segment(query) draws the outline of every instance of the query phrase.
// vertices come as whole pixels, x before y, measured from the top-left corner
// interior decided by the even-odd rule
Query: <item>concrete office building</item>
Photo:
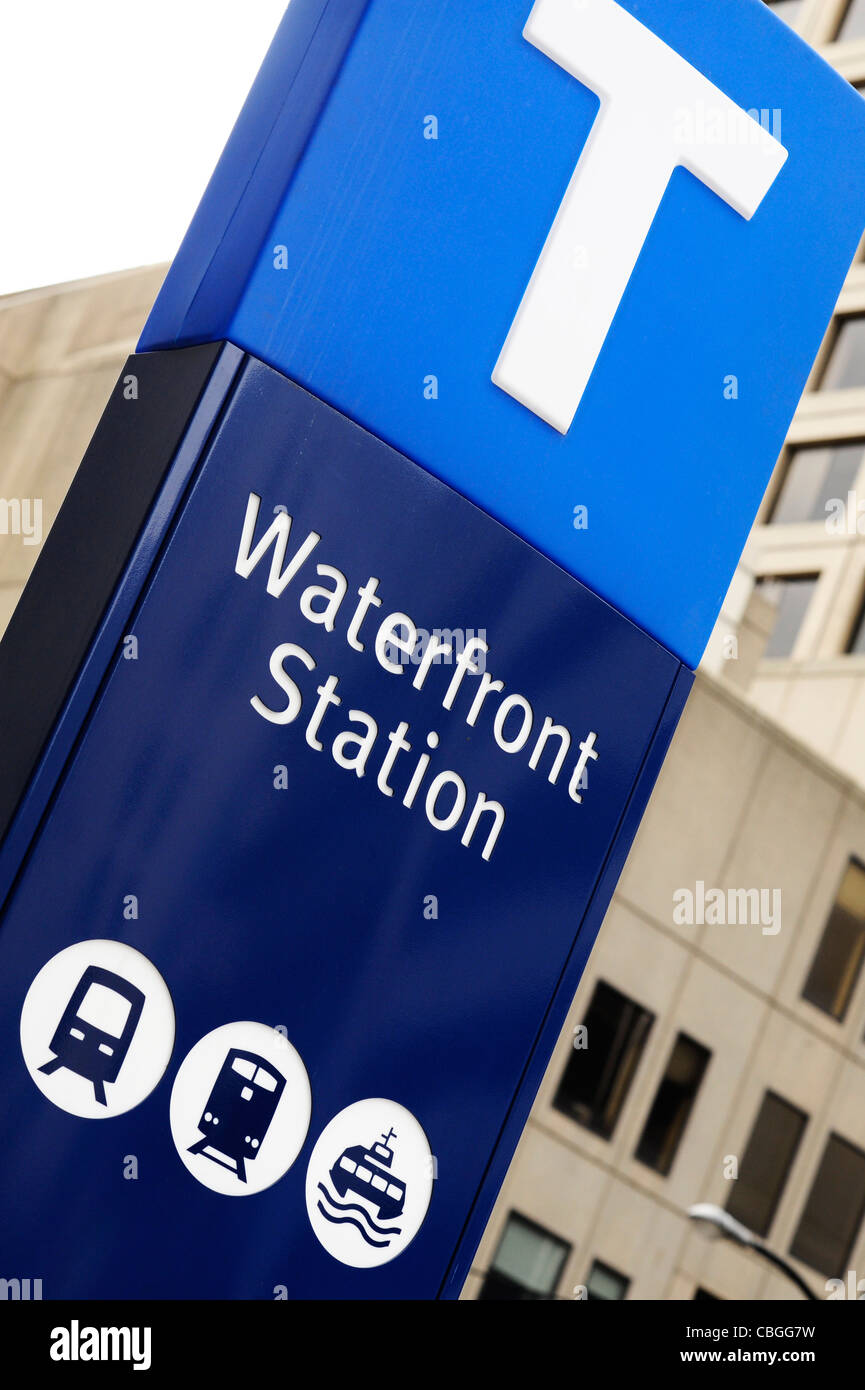
[[[5,628],[39,552],[39,542],[48,532],[104,408],[125,358],[133,348],[166,271],[163,266],[9,296],[0,300],[0,634]]]
[[[726,1241],[708,1242],[684,1213],[697,1200],[725,1206],[826,1297],[826,1279],[856,1271],[865,1291],[865,848],[865,266],[859,250],[711,641],[696,686],[465,1289],[465,1297],[796,1299],[797,1288],[762,1259]],[[865,0],[783,0],[772,7],[853,83],[865,91]]]
[[[853,1270],[865,1281],[865,808],[865,527],[850,526],[851,490],[865,500],[865,261],[854,264],[669,756],[464,1291],[466,1298],[638,1298],[798,1298],[797,1289],[758,1257],[726,1242],[709,1243],[685,1216],[686,1206],[701,1199],[723,1205],[793,1264],[822,1296],[827,1278]],[[165,272],[159,267],[10,297],[0,304],[0,628],[5,625],[37,554],[35,502],[41,501],[40,534],[46,534]],[[774,6],[852,82],[865,86],[865,0],[785,0]]]

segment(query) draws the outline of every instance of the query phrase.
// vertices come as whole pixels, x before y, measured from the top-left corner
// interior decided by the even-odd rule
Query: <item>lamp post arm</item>
[[[755,1243],[750,1247],[781,1270],[802,1292],[806,1298],[815,1301],[820,1301],[817,1296],[809,1286],[785,1260],[766,1246],[760,1243]]]

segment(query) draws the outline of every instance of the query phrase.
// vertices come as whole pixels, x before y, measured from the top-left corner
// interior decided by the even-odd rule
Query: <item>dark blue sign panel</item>
[[[640,771],[658,764],[688,684],[679,662],[636,626],[465,499],[267,367],[248,360],[118,652],[6,911],[0,942],[0,1077],[16,1141],[7,1147],[2,1206],[4,1264],[43,1278],[45,1297],[430,1297],[458,1290],[472,1250],[461,1238],[470,1212],[485,1216],[515,1139],[506,1126],[526,1110],[546,1059],[541,1032],[558,1028],[612,885],[649,788]]]

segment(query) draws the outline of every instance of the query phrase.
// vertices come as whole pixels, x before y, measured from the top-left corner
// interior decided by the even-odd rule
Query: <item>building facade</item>
[[[848,275],[747,546],[704,661],[704,668],[740,686],[758,707],[842,771],[865,783],[865,534],[865,242]],[[814,44],[839,72],[865,95],[865,0],[783,0],[772,7]],[[803,260],[812,252],[802,246]],[[739,652],[730,639],[738,636]]]
[[[685,1213],[693,1202],[712,1202],[727,1209],[797,1268],[821,1297],[828,1279],[859,1268],[865,1289],[865,1006],[865,791],[790,738],[733,691],[701,674],[695,686],[467,1283],[465,1297],[797,1298],[796,1287],[756,1256],[725,1241],[710,1243]]]

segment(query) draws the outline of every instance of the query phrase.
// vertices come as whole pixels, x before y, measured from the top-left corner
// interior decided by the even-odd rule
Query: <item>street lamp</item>
[[[817,1296],[789,1263],[770,1249],[752,1232],[720,1207],[709,1203],[697,1203],[688,1208],[687,1215],[699,1225],[702,1232],[710,1238],[725,1238],[752,1250],[778,1268],[797,1286],[807,1299],[818,1301]]]

